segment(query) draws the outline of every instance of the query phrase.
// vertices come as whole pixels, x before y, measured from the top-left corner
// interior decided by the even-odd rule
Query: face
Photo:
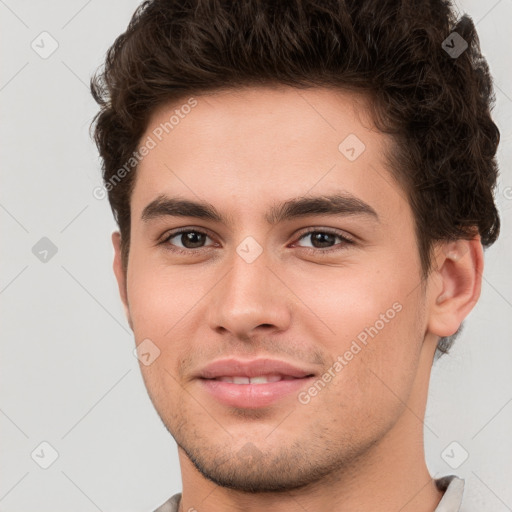
[[[292,489],[320,479],[363,458],[398,424],[415,384],[427,320],[412,213],[405,194],[386,167],[384,153],[392,148],[392,140],[375,129],[364,111],[364,99],[351,93],[317,88],[304,90],[285,87],[244,89],[212,94],[161,107],[153,116],[140,143],[151,147],[139,165],[131,202],[131,241],[126,281],[126,305],[137,345],[144,354],[140,367],[150,397],[163,422],[178,444],[181,458],[188,460],[201,474],[223,486],[254,491]],[[209,209],[194,208],[177,200],[209,205]]]

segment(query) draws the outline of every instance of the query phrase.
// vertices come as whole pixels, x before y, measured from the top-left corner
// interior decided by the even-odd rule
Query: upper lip
[[[283,376],[289,376],[299,378],[314,375],[313,372],[301,368],[285,361],[265,358],[254,359],[250,360],[244,360],[233,358],[228,358],[211,362],[207,365],[199,372],[198,377],[208,379],[213,379],[218,377],[227,376],[233,377],[236,376],[255,377],[263,375],[276,374]]]

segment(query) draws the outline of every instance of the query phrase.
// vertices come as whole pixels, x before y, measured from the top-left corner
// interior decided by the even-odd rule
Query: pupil
[[[321,247],[326,247],[325,242],[328,246],[330,244],[329,243],[335,241],[333,240],[335,236],[335,235],[327,233],[322,233],[318,232],[313,234],[312,238],[313,242],[313,244],[316,248],[315,242],[319,242]],[[324,245],[321,244],[324,243]]]
[[[205,236],[204,234],[196,232],[187,232],[189,233],[184,233],[182,236],[182,242],[185,247],[190,248],[195,248],[196,246],[200,246],[202,241],[201,237]],[[191,247],[187,244],[192,244],[193,247]],[[196,240],[199,238],[199,241]]]

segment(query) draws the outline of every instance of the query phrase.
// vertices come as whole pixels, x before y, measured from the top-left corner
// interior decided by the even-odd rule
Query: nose
[[[277,331],[284,331],[289,327],[291,318],[292,294],[283,283],[284,279],[276,268],[270,268],[269,263],[264,251],[256,260],[249,263],[235,253],[223,277],[211,293],[210,302],[208,309],[209,323],[210,327],[218,333],[229,333],[238,339],[246,340],[254,336],[256,330]]]

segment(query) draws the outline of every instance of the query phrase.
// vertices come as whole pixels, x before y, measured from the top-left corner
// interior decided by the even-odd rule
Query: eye
[[[191,254],[194,249],[201,249],[206,248],[202,246],[206,238],[210,238],[206,232],[197,229],[183,228],[167,234],[160,243],[168,247],[167,248],[176,252]],[[170,241],[177,238],[178,243],[181,243],[181,247],[175,243]]]
[[[311,230],[304,233],[300,236],[299,241],[309,237],[311,241],[311,247],[301,246],[310,251],[317,253],[330,253],[335,251],[342,250],[348,245],[352,245],[356,242],[346,236],[339,233],[323,229],[314,229],[316,230]],[[336,247],[336,239],[341,240],[340,247]]]

